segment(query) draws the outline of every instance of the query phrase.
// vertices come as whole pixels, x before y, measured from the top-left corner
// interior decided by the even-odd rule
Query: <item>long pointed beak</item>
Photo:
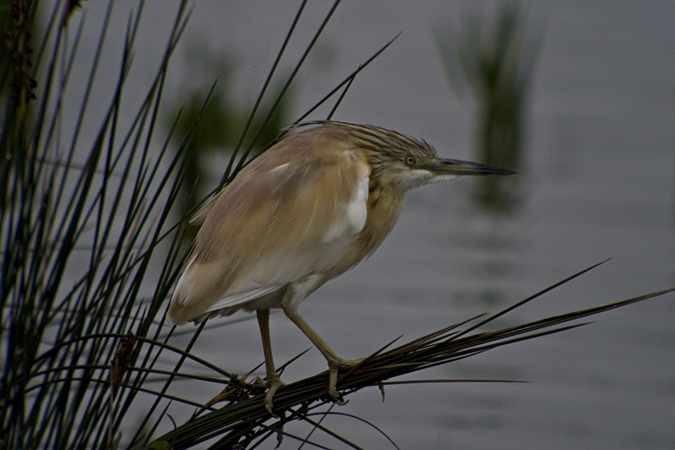
[[[436,175],[452,175],[456,176],[473,175],[510,175],[517,174],[517,172],[489,165],[466,161],[449,159],[439,159],[423,164],[418,168],[428,171]]]

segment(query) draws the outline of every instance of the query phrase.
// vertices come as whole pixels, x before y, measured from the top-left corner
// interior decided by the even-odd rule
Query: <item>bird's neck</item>
[[[363,259],[369,257],[380,245],[393,228],[403,208],[404,200],[404,192],[396,189],[384,188],[380,184],[371,182],[369,188],[369,194],[367,202],[367,218],[363,229],[352,242],[341,259],[341,264],[336,268],[333,276],[337,276],[354,266]]]

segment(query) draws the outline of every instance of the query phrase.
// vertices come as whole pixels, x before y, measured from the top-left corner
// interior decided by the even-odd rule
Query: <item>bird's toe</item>
[[[268,390],[266,394],[264,402],[266,410],[272,415],[276,415],[273,411],[273,400],[275,395],[279,388],[285,384],[281,380],[278,375],[277,376],[269,377],[266,382],[267,384]]]

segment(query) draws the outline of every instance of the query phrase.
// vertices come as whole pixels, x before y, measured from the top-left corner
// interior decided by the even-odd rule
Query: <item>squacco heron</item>
[[[318,122],[317,126],[281,141],[248,164],[210,203],[210,208],[201,214],[204,219],[183,273],[178,282],[168,312],[169,320],[176,324],[197,323],[213,316],[228,316],[239,310],[256,311],[263,345],[268,390],[265,400],[266,407],[271,414],[275,392],[283,385],[274,366],[269,329],[269,309],[278,307],[309,339],[327,360],[329,369],[328,394],[338,403],[341,398],[336,386],[338,370],[350,367],[359,362],[340,358],[297,312],[300,303],[323,284],[348,270],[373,253],[393,228],[402,210],[405,192],[415,187],[464,175],[508,175],[516,172],[471,162],[440,158],[434,148],[424,141],[379,127],[339,122]]]

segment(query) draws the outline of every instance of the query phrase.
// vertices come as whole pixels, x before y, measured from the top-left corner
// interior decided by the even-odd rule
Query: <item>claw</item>
[[[337,378],[339,370],[351,368],[361,363],[364,359],[362,357],[361,359],[353,360],[338,359],[329,362],[329,380],[328,393],[333,402],[341,406],[347,403],[337,389]]]
[[[266,410],[272,415],[276,416],[273,411],[273,400],[274,396],[280,387],[284,385],[279,376],[275,374],[277,376],[272,376],[267,379],[268,390],[266,394],[264,402]]]
[[[338,390],[336,385],[337,383],[337,377],[339,369],[337,368],[329,368],[329,380],[328,393],[333,402],[341,406],[346,404],[342,396]]]

